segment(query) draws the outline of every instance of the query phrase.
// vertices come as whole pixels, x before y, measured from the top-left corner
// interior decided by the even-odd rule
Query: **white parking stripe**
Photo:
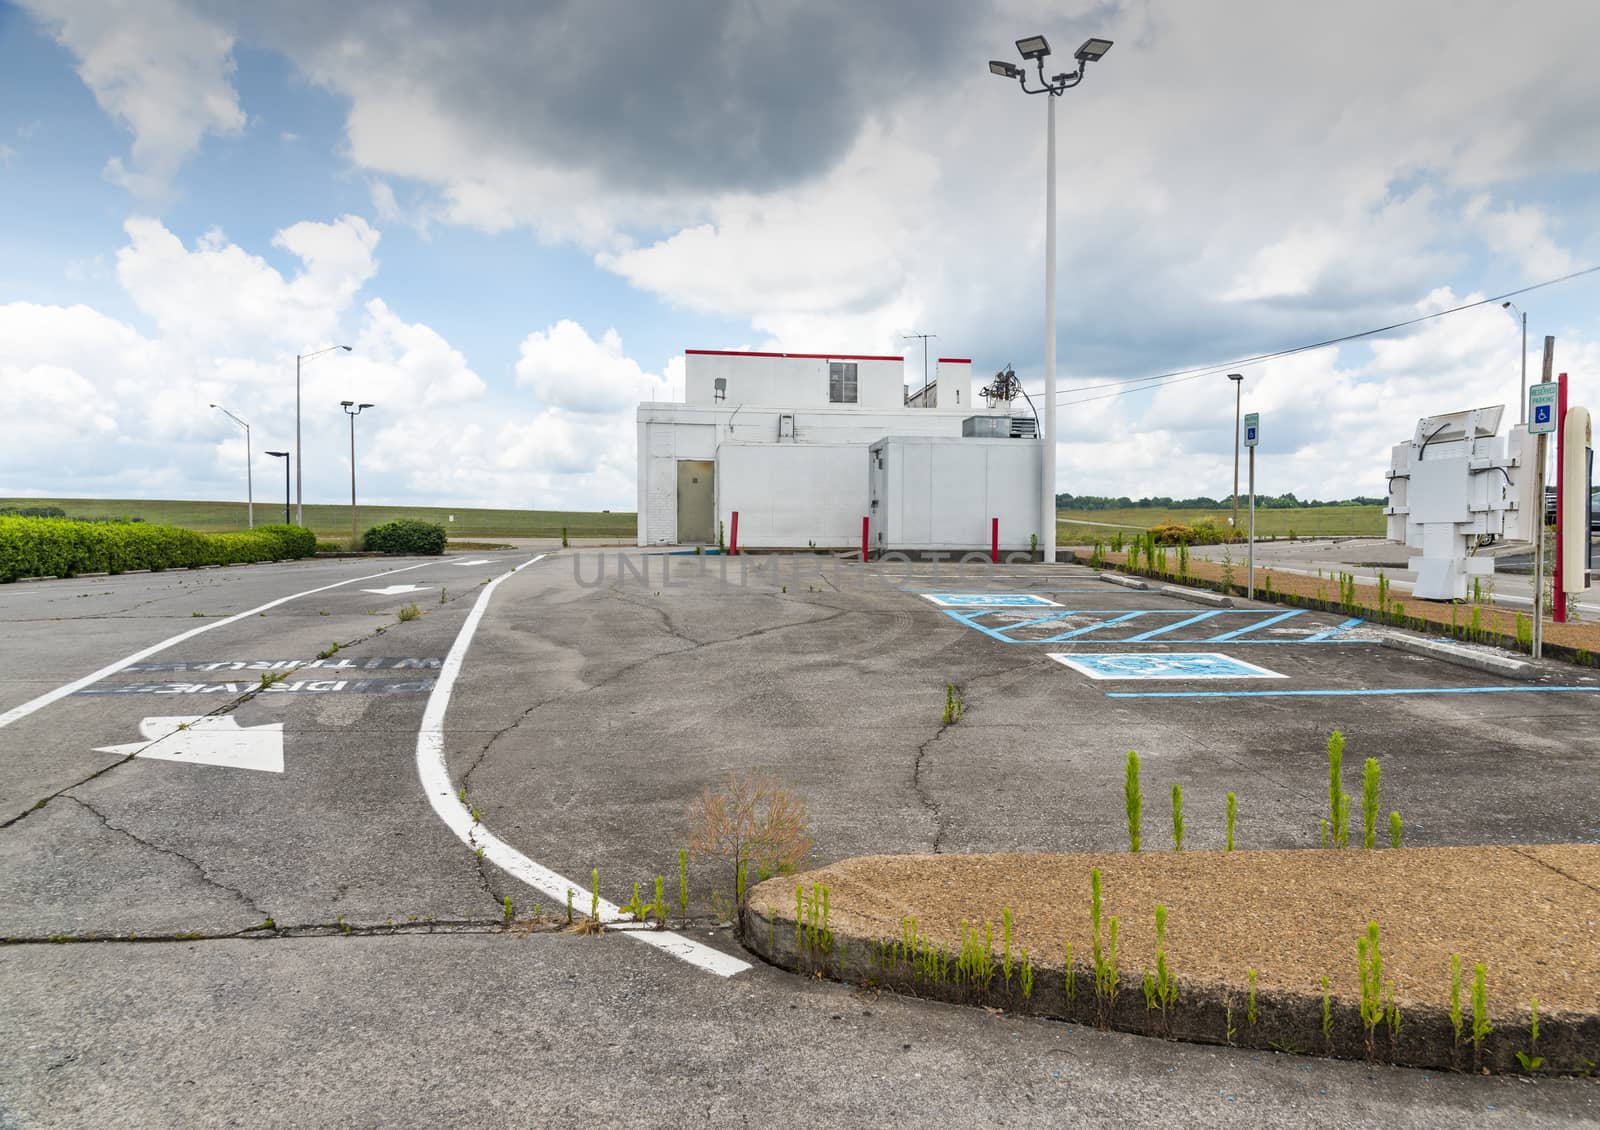
[[[363,582],[432,565],[437,562],[425,562],[420,564],[349,579],[276,599],[243,612],[196,627],[141,650],[83,677],[27,702],[0,715],[1,729],[55,702],[177,644],[214,629],[234,623],[294,600],[351,584]]]
[[[435,812],[466,846],[474,850],[482,848],[486,859],[563,906],[570,893],[576,907],[588,908],[592,892],[534,861],[475,821],[452,787],[446,763],[443,726],[453,687],[470,644],[495,589],[506,579],[548,556],[542,553],[494,579],[480,594],[448,653],[427,703],[417,738],[416,756],[419,778]],[[751,964],[673,932],[639,929],[626,931],[626,935],[718,976],[730,977],[748,970]],[[622,917],[618,905],[601,899],[597,906],[601,922],[615,921]]]

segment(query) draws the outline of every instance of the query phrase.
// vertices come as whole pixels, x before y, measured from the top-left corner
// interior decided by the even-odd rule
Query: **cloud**
[[[142,199],[159,198],[183,160],[198,147],[204,136],[238,134],[246,120],[231,80],[233,36],[218,23],[175,0],[141,0],[136,4],[106,0],[22,0],[53,37],[78,60],[78,73],[104,111],[132,133],[131,166],[120,157],[109,158],[105,175]]]
[[[676,390],[670,377],[647,373],[624,353],[620,336],[610,328],[596,341],[577,323],[564,319],[546,331],[530,333],[522,343],[516,370],[516,384],[530,388],[541,405],[580,415],[631,415],[637,403],[682,398],[681,370]]]

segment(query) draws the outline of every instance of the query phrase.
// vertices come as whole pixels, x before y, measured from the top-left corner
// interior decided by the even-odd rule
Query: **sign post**
[[[1249,449],[1249,485],[1247,580],[1247,599],[1254,599],[1255,496],[1255,462],[1256,450],[1259,440],[1259,413],[1250,413],[1245,415],[1243,424],[1244,434],[1243,444]]]
[[[1547,459],[1548,435],[1556,430],[1556,412],[1559,387],[1552,380],[1554,337],[1547,336],[1544,343],[1543,381],[1529,388],[1528,413],[1528,432],[1538,436],[1536,458],[1536,485],[1535,552],[1531,656],[1536,659],[1542,656],[1542,625],[1544,613],[1545,515],[1545,471]]]

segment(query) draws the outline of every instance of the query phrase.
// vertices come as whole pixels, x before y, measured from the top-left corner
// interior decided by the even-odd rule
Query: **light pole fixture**
[[[1232,528],[1236,530],[1238,526],[1238,486],[1239,474],[1240,416],[1243,374],[1229,373],[1226,378],[1235,383],[1236,393],[1236,426],[1235,430],[1234,463],[1232,506]]]
[[[253,529],[253,489],[251,459],[250,426],[225,408],[218,404],[212,403],[210,407],[220,410],[244,430],[246,439],[247,495],[247,515],[248,527]]]
[[[264,453],[270,456],[284,459],[285,481],[284,521],[286,525],[290,524],[290,477],[289,473],[290,465],[290,451],[267,451]]]
[[[335,345],[306,354],[296,354],[296,409],[295,432],[295,493],[296,523],[303,526],[303,453],[301,443],[301,370],[303,362],[332,351],[341,349],[349,353],[353,348],[346,345]]]
[[[339,402],[349,418],[350,424],[351,505],[351,520],[352,524],[351,549],[357,549],[357,522],[354,427],[356,417],[366,408],[375,407],[370,403],[358,403],[348,400]]]
[[[1025,69],[1003,61],[990,61],[989,72],[1007,79],[1015,79],[1025,94],[1047,94],[1046,204],[1045,371],[1045,416],[1042,422],[1043,466],[1040,544],[1044,563],[1056,562],[1056,315],[1055,292],[1056,274],[1055,133],[1055,99],[1082,81],[1088,64],[1103,57],[1113,44],[1108,39],[1090,38],[1073,54],[1078,65],[1074,71],[1046,77],[1044,59],[1051,54],[1046,37],[1039,35],[1016,40],[1016,47],[1024,60],[1036,63],[1039,87],[1030,87]]]
[[[1502,308],[1514,310],[1520,317],[1522,332],[1521,394],[1519,402],[1519,423],[1525,426],[1527,422],[1526,418],[1527,404],[1527,314],[1512,302],[1506,301],[1502,303]]]

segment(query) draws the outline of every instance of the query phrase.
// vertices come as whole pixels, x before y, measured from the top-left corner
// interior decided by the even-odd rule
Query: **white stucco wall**
[[[830,405],[830,361],[855,363],[857,372],[857,408],[903,408],[904,394],[903,357],[893,356],[782,354],[687,350],[685,357],[686,404],[708,406],[816,407]],[[715,379],[727,379],[725,400],[715,400]]]
[[[839,548],[859,544],[861,518],[867,514],[868,458],[865,444],[755,444],[725,443],[719,446],[717,465],[717,514],[731,535],[733,511],[739,513],[739,546],[750,548]]]

